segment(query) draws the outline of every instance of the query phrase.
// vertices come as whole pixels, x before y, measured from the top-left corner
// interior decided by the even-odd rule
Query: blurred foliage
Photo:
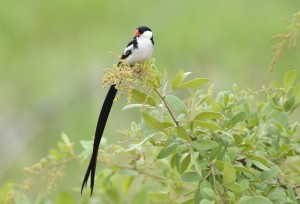
[[[64,130],[76,144],[83,139],[92,139],[99,110],[106,92],[99,83],[102,76],[101,68],[110,66],[116,60],[107,53],[112,50],[121,53],[128,40],[132,37],[131,31],[141,25],[147,25],[154,30],[155,50],[154,55],[159,57],[155,64],[159,67],[168,70],[169,75],[173,75],[182,67],[188,67],[195,75],[209,76],[215,84],[217,92],[229,89],[235,81],[241,87],[250,87],[259,88],[271,78],[279,81],[288,69],[298,69],[300,65],[299,57],[300,47],[297,46],[290,50],[286,50],[290,37],[282,48],[284,55],[277,62],[274,73],[270,73],[267,68],[272,58],[270,48],[277,42],[281,43],[286,38],[278,38],[271,42],[271,36],[284,30],[287,25],[292,25],[297,16],[290,17],[293,12],[296,16],[300,5],[300,1],[275,1],[271,0],[261,1],[192,1],[188,2],[180,1],[121,1],[117,3],[112,1],[87,1],[78,0],[71,2],[66,0],[56,1],[14,1],[2,0],[0,8],[0,89],[1,94],[0,107],[0,156],[1,154],[0,185],[8,192],[15,188],[13,184],[28,176],[21,169],[40,159],[59,139],[59,133]],[[62,181],[56,180],[57,184],[48,196],[52,201],[59,202],[74,196],[76,201],[79,196],[70,195],[70,186],[78,186],[78,178],[83,172],[76,159],[72,159],[61,171],[65,173]],[[116,143],[116,129],[123,129],[129,126],[130,122],[139,118],[134,109],[130,109],[119,118],[121,107],[125,102],[122,96],[110,115],[112,122],[108,122],[105,134],[109,143]],[[27,196],[33,201],[39,191],[39,186],[35,192],[33,187]],[[179,91],[176,97],[188,99],[190,96],[187,91]],[[298,162],[291,159],[285,164],[291,167]],[[31,185],[33,180],[23,180],[23,186]],[[290,26],[284,36],[297,29]],[[296,113],[289,116],[294,121],[299,119]],[[143,93],[133,90],[132,97]],[[168,102],[174,102],[174,97],[167,97]],[[144,191],[139,194],[138,199],[144,195]],[[79,152],[79,144],[74,151]]]
[[[300,12],[298,12],[294,14],[292,19],[291,20],[291,24],[288,28],[288,33],[286,34],[280,34],[273,36],[273,39],[278,39],[281,41],[279,42],[278,42],[273,46],[274,52],[270,65],[270,70],[273,71],[275,65],[279,57],[281,57],[283,53],[283,49],[285,46],[289,48],[289,49],[295,47],[297,43],[297,39],[300,27]]]

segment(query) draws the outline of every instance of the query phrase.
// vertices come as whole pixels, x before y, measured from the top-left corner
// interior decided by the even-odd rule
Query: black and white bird
[[[137,63],[142,63],[146,61],[151,55],[153,51],[154,44],[153,35],[151,29],[145,26],[141,26],[135,30],[133,39],[129,42],[120,59],[125,60],[125,63],[129,65],[133,65]],[[81,192],[82,194],[83,189],[87,184],[89,176],[91,175],[90,185],[91,191],[92,196],[94,185],[95,173],[99,146],[112,105],[117,92],[114,83],[110,88],[105,98],[98,120],[94,140],[93,150],[91,158],[82,184]],[[122,63],[119,61],[118,66]]]

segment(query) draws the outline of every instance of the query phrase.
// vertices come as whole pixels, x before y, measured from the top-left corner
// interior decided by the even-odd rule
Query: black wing
[[[129,56],[131,55],[132,51],[132,49],[136,49],[138,46],[137,41],[137,37],[134,37],[128,44],[122,56],[121,55],[121,59],[125,59]],[[127,49],[132,46],[133,44],[133,48],[131,49]],[[120,61],[118,64],[118,67],[121,63]]]

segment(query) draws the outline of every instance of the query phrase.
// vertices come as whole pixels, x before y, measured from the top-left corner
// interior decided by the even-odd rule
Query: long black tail
[[[99,116],[95,134],[94,141],[92,156],[88,167],[82,184],[81,192],[82,194],[83,189],[87,184],[90,173],[91,175],[90,186],[91,190],[91,194],[92,196],[94,186],[94,182],[95,174],[97,159],[98,151],[100,143],[105,127],[115,96],[117,92],[117,90],[114,85],[112,85],[109,90],[107,94],[104,102]]]

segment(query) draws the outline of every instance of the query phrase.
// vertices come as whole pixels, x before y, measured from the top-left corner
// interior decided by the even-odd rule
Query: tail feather
[[[87,184],[90,173],[91,175],[90,186],[91,190],[91,194],[92,196],[94,186],[94,182],[96,167],[98,152],[99,147],[100,143],[105,127],[115,96],[117,92],[117,90],[114,85],[112,85],[109,90],[104,101],[98,120],[94,139],[94,143],[93,150],[90,162],[87,169],[84,179],[82,184],[81,193],[82,194],[83,189]]]

